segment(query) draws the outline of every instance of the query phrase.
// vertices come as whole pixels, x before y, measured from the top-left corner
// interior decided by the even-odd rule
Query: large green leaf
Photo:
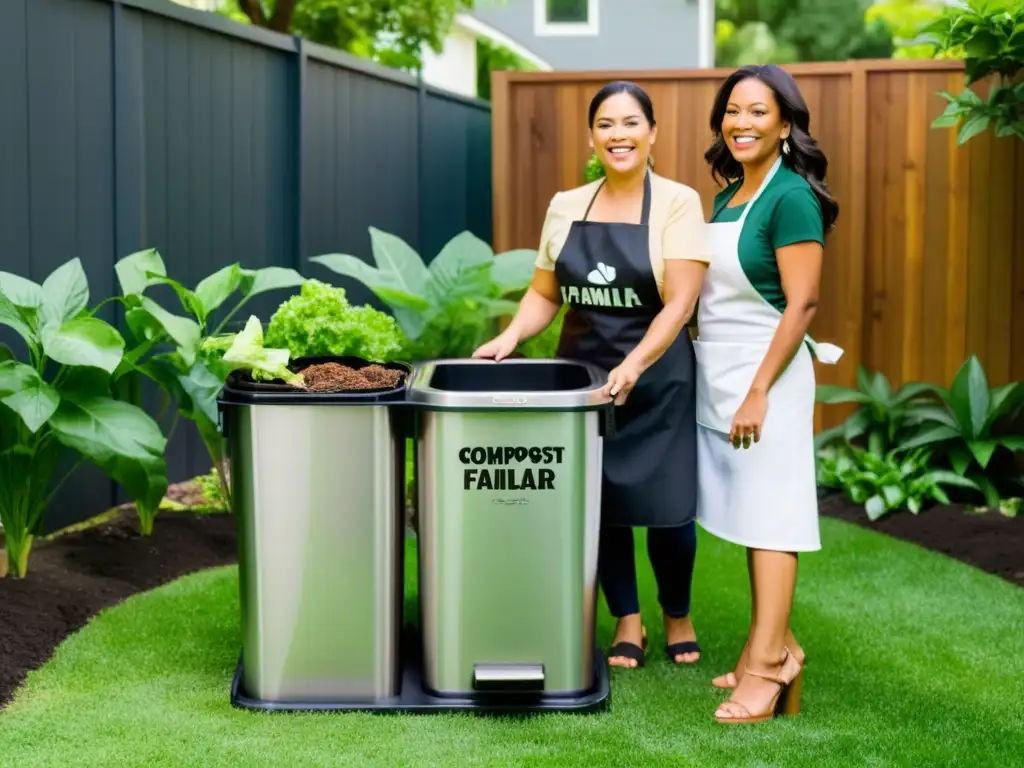
[[[436,258],[429,265],[428,295],[437,310],[449,301],[465,298],[476,299],[488,295],[491,287],[491,269],[494,257],[493,251],[485,242],[469,231],[463,231],[448,241]]]
[[[60,266],[47,277],[42,286],[43,302],[41,309],[41,318],[44,324],[56,327],[78,316],[87,306],[89,299],[88,281],[79,258],[74,258]]]
[[[913,399],[927,395],[938,395],[938,389],[935,385],[923,382],[911,382],[900,388],[892,400],[897,403],[907,403]]]
[[[1014,452],[1024,451],[1024,436],[1016,435],[1012,436],[1005,436],[998,439],[998,443],[1003,446]]]
[[[418,253],[398,236],[370,227],[371,248],[377,267],[383,272],[397,276],[402,282],[402,288],[405,292],[414,296],[425,297],[430,276],[428,269]]]
[[[93,317],[77,317],[64,323],[58,328],[44,329],[42,341],[45,354],[56,362],[65,365],[77,365],[97,367],[109,373],[114,372],[121,360],[125,343],[120,333],[106,322]]]
[[[144,462],[163,457],[167,442],[156,422],[140,408],[129,403],[103,397],[78,397],[66,395],[48,422],[61,444],[80,452],[88,460],[102,460],[113,455]]]
[[[207,367],[202,361],[197,361],[187,375],[178,375],[178,382],[191,401],[190,417],[195,420],[194,412],[199,412],[212,422],[217,423],[218,417],[217,398],[224,385],[224,381]]]
[[[522,291],[528,287],[532,279],[538,251],[527,249],[518,249],[499,254],[494,257],[491,273],[491,280],[498,288],[501,295]]]
[[[191,365],[195,360],[201,339],[201,331],[198,325],[191,319],[170,313],[148,297],[142,297],[141,307],[157,321],[174,341],[187,364]]]
[[[206,321],[206,313],[201,302],[195,294],[189,289],[176,280],[166,277],[152,274],[148,277],[155,283],[167,285],[173,289],[177,295],[182,308],[188,313],[198,318],[201,323]],[[153,301],[149,299],[143,299],[143,305],[147,301]]]
[[[988,439],[968,440],[967,445],[972,454],[982,469],[986,469],[991,458],[999,444],[994,440]]]
[[[935,424],[923,428],[915,434],[906,440],[900,443],[899,449],[904,451],[923,446],[961,438],[960,432],[945,425],[941,424]]]
[[[149,275],[154,274],[166,277],[167,273],[166,267],[159,253],[154,249],[148,249],[128,255],[115,263],[115,270],[123,295],[141,294],[155,282]]]
[[[43,300],[43,291],[41,286],[33,281],[11,273],[0,271],[0,294],[6,295],[12,304],[18,307],[35,309],[41,307]]]
[[[266,267],[255,270],[241,270],[242,276],[240,283],[243,296],[250,297],[269,291],[287,288],[300,287],[305,282],[305,278],[293,269],[281,267]]]
[[[866,404],[871,402],[871,398],[860,391],[837,385],[818,385],[816,389],[816,400],[824,404],[834,404],[849,403],[853,402]]]
[[[166,493],[168,485],[166,462],[162,456],[143,459],[135,459],[113,454],[96,453],[89,457],[91,461],[105,471],[110,477],[123,486],[129,496],[138,506],[141,519],[151,519],[156,513]]]
[[[200,281],[196,287],[195,293],[207,316],[221,306],[227,299],[241,284],[243,276],[239,265],[234,263],[215,272]]]
[[[18,307],[13,304],[4,293],[0,293],[0,324],[11,328],[21,336],[30,348],[35,348],[38,342],[34,331],[22,315]]]
[[[60,394],[44,380],[40,376],[35,369],[27,365],[9,360],[0,363],[0,402],[19,414],[30,431],[34,434],[49,419],[59,405]]]
[[[983,429],[988,430],[1002,418],[1016,410],[1024,397],[1024,382],[1014,382],[992,389],[990,395],[990,402],[987,416]]]
[[[906,423],[913,424],[931,422],[942,424],[960,432],[960,426],[955,416],[946,405],[932,404],[915,405],[907,414]]]
[[[980,437],[989,409],[989,389],[985,374],[976,356],[972,355],[961,367],[955,377],[950,390],[951,405],[966,439]]]

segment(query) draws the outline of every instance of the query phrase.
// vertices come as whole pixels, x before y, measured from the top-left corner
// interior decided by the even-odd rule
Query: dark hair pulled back
[[[653,129],[656,125],[653,104],[648,94],[638,85],[630,81],[619,80],[610,82],[604,86],[595,94],[590,103],[588,115],[588,126],[593,129],[597,113],[601,105],[610,97],[623,93],[629,94],[639,105],[644,116],[648,123]],[[654,168],[654,157],[649,155],[647,163],[649,167]]]
[[[821,204],[824,229],[828,231],[833,227],[839,212],[839,205],[831,195],[826,182],[828,160],[809,131],[810,117],[808,107],[794,79],[777,65],[749,66],[738,69],[725,80],[718,92],[711,112],[710,126],[716,138],[704,156],[710,166],[713,178],[726,182],[741,178],[743,174],[742,166],[732,155],[722,135],[722,126],[726,110],[734,87],[743,80],[754,77],[772,89],[780,109],[782,119],[790,124],[789,146],[791,151],[782,155],[783,163],[806,180]]]

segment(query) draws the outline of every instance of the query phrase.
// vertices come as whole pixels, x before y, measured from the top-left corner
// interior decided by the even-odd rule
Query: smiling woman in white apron
[[[604,442],[601,531],[598,562],[599,579],[611,614],[619,620],[609,658],[612,665],[634,668],[645,663],[646,633],[641,620],[635,569],[633,527],[647,527],[647,549],[656,579],[666,632],[665,653],[676,663],[694,663],[701,653],[690,618],[690,591],[696,547],[696,387],[692,341],[684,327],[693,312],[707,260],[703,245],[704,214],[697,191],[654,174],[649,168],[649,151],[657,136],[653,108],[647,95],[633,83],[617,82],[605,86],[592,100],[589,116],[591,144],[605,169],[605,178],[555,195],[547,210],[533,282],[509,328],[474,355],[502,360],[523,340],[546,329],[564,301],[568,306],[557,356],[588,360],[610,371],[606,390],[616,401],[615,433]]]
[[[714,680],[716,687],[734,690],[731,699],[720,706],[715,716],[723,723],[757,722],[799,710],[800,679],[805,656],[789,626],[799,553],[820,550],[813,428],[815,377],[812,356],[825,363],[835,363],[842,351],[832,345],[818,344],[806,335],[817,303],[825,233],[837,218],[838,208],[824,182],[828,162],[809,134],[809,114],[795,82],[779,67],[743,67],[725,81],[714,104],[710,123],[717,139],[706,156],[715,176],[729,183],[716,197],[707,236],[712,257],[699,301],[696,352],[698,364],[698,520],[702,527],[719,538],[746,547],[752,594],[752,620],[748,637],[735,670]]]

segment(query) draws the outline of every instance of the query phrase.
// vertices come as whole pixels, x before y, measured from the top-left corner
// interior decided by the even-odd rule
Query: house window
[[[535,33],[539,36],[594,36],[598,34],[598,0],[535,0]]]

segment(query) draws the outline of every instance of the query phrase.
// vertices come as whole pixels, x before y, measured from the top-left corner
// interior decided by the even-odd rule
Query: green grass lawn
[[[52,661],[31,676],[13,704],[0,717],[0,754],[5,767],[147,766],[507,766],[1017,766],[1024,754],[1024,590],[932,553],[836,521],[823,520],[824,552],[804,558],[794,627],[808,652],[803,714],[759,726],[719,727],[711,716],[722,695],[709,685],[712,676],[729,668],[740,648],[748,612],[742,551],[701,535],[693,617],[707,652],[697,668],[673,668],[660,651],[663,639],[649,568],[641,568],[652,647],[648,668],[637,671],[614,670],[611,710],[598,715],[548,715],[523,719],[485,718],[471,716],[265,715],[231,709],[228,696],[239,644],[233,567],[190,576],[104,613],[61,646]],[[613,624],[601,606],[599,638],[606,648]]]

